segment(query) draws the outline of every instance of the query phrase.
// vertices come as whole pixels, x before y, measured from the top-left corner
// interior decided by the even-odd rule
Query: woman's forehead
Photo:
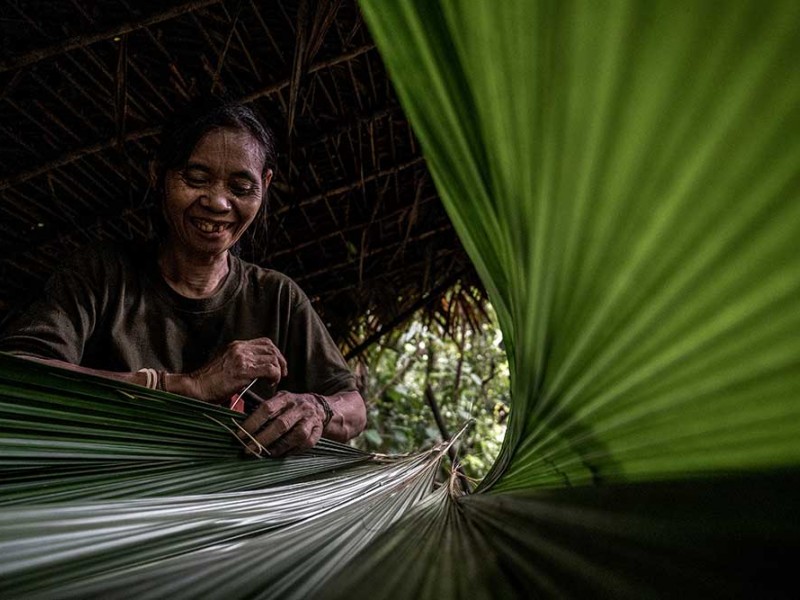
[[[206,133],[200,138],[190,154],[189,162],[199,162],[211,167],[220,168],[228,166],[234,166],[238,169],[245,168],[259,174],[263,171],[265,156],[264,150],[256,138],[246,130],[230,128],[216,128]]]

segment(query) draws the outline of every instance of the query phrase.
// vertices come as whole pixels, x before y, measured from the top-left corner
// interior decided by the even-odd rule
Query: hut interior
[[[419,146],[400,107],[383,64],[354,0],[227,0],[195,0],[175,2],[4,0],[1,10],[0,117],[0,318],[26,302],[67,255],[82,247],[107,241],[144,239],[150,232],[148,215],[155,203],[148,182],[148,164],[165,118],[190,97],[217,92],[252,104],[262,113],[278,137],[278,169],[270,191],[267,229],[241,249],[244,258],[292,276],[311,298],[346,355],[352,357],[419,310],[447,326],[465,314],[474,320],[485,298],[481,286],[439,200]]]

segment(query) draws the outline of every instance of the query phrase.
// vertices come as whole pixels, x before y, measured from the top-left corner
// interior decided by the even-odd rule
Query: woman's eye
[[[255,192],[255,187],[251,184],[234,184],[229,187],[233,193],[238,196],[247,196]]]
[[[184,173],[183,176],[184,181],[189,185],[195,187],[206,185],[208,182],[208,178],[200,174]]]

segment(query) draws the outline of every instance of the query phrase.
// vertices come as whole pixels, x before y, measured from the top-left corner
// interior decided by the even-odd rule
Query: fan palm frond
[[[279,461],[244,461],[226,428],[235,414],[190,400],[63,374],[4,358],[0,362],[0,449],[3,557],[2,588],[6,595],[84,597],[101,595],[266,597],[287,596],[464,597],[549,596],[792,595],[777,559],[800,548],[800,532],[793,514],[800,500],[800,103],[800,6],[796,2],[582,1],[361,0],[363,11],[424,151],[440,195],[487,289],[499,319],[512,372],[512,415],[500,458],[475,495],[460,496],[431,482],[442,447],[422,455],[385,459],[326,442],[310,454]]]

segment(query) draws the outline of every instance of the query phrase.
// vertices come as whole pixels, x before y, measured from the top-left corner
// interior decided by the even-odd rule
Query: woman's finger
[[[242,431],[238,433],[239,438],[243,440],[249,439],[247,435],[254,436],[264,425],[275,417],[286,408],[286,394],[283,392],[278,392],[273,398],[261,402],[257,408],[242,422],[241,426],[247,434]]]
[[[268,421],[262,429],[255,434],[255,439],[263,446],[268,448],[291,430],[297,423],[301,416],[298,411],[292,410],[286,410]]]
[[[279,455],[291,450],[308,448],[315,445],[322,433],[322,425],[324,417],[317,403],[306,395],[298,394],[282,391],[270,399],[263,402],[242,424],[243,431],[236,433],[240,440],[248,443],[248,450],[252,453],[259,454],[258,445],[268,448],[271,455]]]
[[[260,344],[260,349],[268,355],[275,359],[280,369],[280,374],[284,377],[288,375],[288,365],[286,359],[280,351],[269,338],[261,338],[262,344]]]
[[[281,368],[277,362],[274,360],[270,362],[265,362],[255,373],[253,376],[263,380],[269,384],[274,386],[280,382],[282,378],[281,374],[282,374]]]
[[[271,457],[278,457],[283,456],[289,453],[306,450],[313,447],[320,439],[322,432],[322,426],[318,423],[312,423],[308,421],[300,421],[292,429],[275,442],[267,447]]]

